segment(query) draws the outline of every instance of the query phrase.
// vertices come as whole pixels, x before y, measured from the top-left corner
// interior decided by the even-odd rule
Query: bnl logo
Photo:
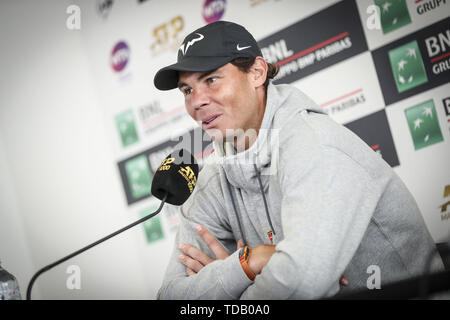
[[[450,116],[450,97],[448,97],[443,99],[443,103],[446,115],[446,116]]]

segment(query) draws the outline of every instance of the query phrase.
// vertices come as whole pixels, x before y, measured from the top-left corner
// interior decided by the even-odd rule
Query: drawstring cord
[[[257,177],[259,184],[260,189],[263,199],[266,215],[268,221],[272,231],[275,236],[276,234],[275,229],[274,229],[269,213],[267,202],[263,188],[261,180],[260,173],[257,168],[255,163],[254,168],[257,175]],[[227,182],[227,186],[229,194],[230,194],[231,200],[238,224],[244,245],[244,246],[247,245],[245,233],[243,228],[241,222],[236,206],[230,185],[228,181]]]
[[[242,227],[242,225],[239,216],[234,199],[231,188],[228,181],[227,180],[227,185],[233,207],[238,223],[244,246],[246,246],[247,245],[245,237],[244,230]]]
[[[276,235],[276,233],[272,224],[271,218],[270,217],[267,203],[261,180],[260,175],[260,173],[257,168],[256,164],[254,164],[254,168],[256,172],[260,188],[261,193],[262,193],[264,205],[268,222],[269,222],[271,229],[274,235]]]

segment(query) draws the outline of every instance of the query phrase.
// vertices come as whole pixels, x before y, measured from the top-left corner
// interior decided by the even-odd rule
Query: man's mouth
[[[206,127],[206,129],[211,128],[214,124],[216,119],[220,117],[222,115],[214,115],[207,117],[203,119],[202,124],[202,125]]]

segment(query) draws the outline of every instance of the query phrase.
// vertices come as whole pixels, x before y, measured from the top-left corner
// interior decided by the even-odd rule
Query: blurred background
[[[353,130],[398,173],[416,199],[428,228],[439,248],[447,241],[450,231],[450,52],[450,2],[429,0],[353,0],[337,1],[319,0],[78,0],[1,0],[0,6],[0,264],[17,278],[24,299],[29,279],[40,268],[154,211],[160,203],[149,194],[154,171],[162,160],[180,143],[186,145],[200,161],[212,151],[209,140],[185,112],[182,95],[176,90],[161,92],[154,87],[153,78],[158,69],[176,61],[177,51],[185,36],[203,25],[219,20],[233,21],[245,26],[259,42],[266,60],[280,65],[281,71],[275,82],[293,84],[310,96],[338,122]],[[168,205],[160,215],[64,263],[39,277],[33,288],[33,299],[155,299],[172,250],[178,223],[177,208]],[[79,276],[78,287],[71,286],[75,270]]]

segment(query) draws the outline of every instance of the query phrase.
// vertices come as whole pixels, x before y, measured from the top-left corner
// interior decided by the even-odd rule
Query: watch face
[[[245,247],[241,249],[239,255],[239,259],[242,261],[240,262],[247,260],[248,256],[248,248],[246,245]]]
[[[245,248],[241,248],[239,254],[239,258],[241,259],[244,255]]]

